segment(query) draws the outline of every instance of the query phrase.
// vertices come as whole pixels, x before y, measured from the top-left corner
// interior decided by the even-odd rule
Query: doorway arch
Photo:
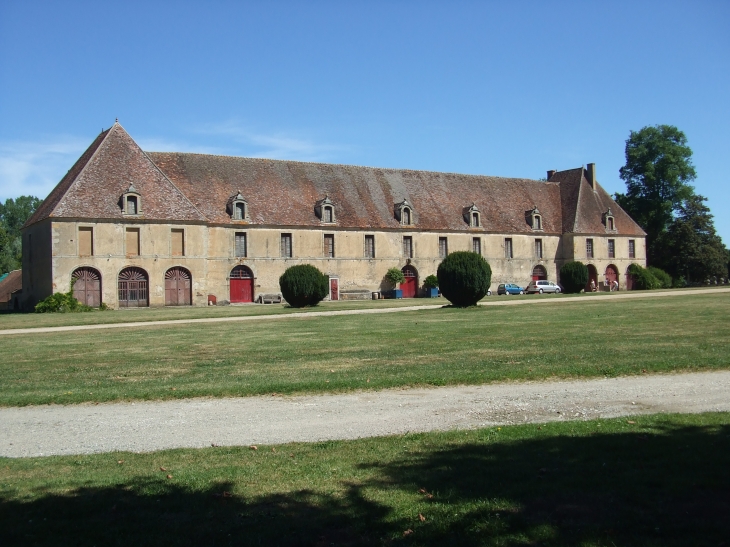
[[[92,307],[97,308],[101,305],[101,275],[99,271],[90,267],[79,267],[73,271],[71,276],[73,283],[73,297],[82,304]]]
[[[402,297],[405,298],[413,298],[417,296],[418,280],[418,273],[415,267],[407,265],[401,269],[405,277],[405,281],[401,283]]]
[[[129,267],[122,269],[118,276],[118,299],[120,307],[145,307],[149,306],[148,290],[149,277],[146,271],[137,267]]]
[[[543,280],[547,280],[548,278],[547,272],[546,268],[542,265],[536,265],[532,271],[532,281]]]
[[[253,282],[254,278],[253,273],[247,266],[240,265],[233,268],[229,275],[230,285],[229,293],[230,293],[230,303],[239,303],[254,302]]]
[[[612,264],[607,266],[605,273],[605,281],[610,290],[619,290],[619,275],[618,270],[616,266]]]
[[[180,267],[174,267],[167,270],[165,274],[165,306],[177,306],[192,305],[192,278],[191,274],[187,269]]]
[[[585,292],[591,292],[598,289],[598,275],[596,267],[592,264],[587,264],[588,274],[588,281],[585,288]]]

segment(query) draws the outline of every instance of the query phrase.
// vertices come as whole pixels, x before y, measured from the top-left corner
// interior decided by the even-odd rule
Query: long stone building
[[[26,223],[23,232],[22,302],[25,309],[54,292],[67,291],[75,278],[74,292],[81,301],[97,307],[102,301],[112,308],[175,305],[207,305],[211,302],[252,302],[262,294],[279,292],[278,277],[291,265],[309,262],[331,277],[331,299],[360,298],[385,289],[384,274],[394,265],[404,270],[403,297],[419,296],[424,276],[434,273],[445,254],[462,249],[482,254],[493,269],[493,289],[502,281],[524,285],[535,278],[557,280],[562,263],[576,259],[588,264],[593,280],[600,289],[615,280],[626,289],[628,265],[635,262],[645,266],[645,234],[597,182],[595,164],[562,171],[547,171],[547,181],[184,153],[143,152],[118,122],[98,136]]]

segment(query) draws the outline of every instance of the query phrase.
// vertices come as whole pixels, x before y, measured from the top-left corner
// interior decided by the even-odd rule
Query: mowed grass
[[[334,545],[503,546],[534,545],[571,547],[725,545],[730,535],[730,414],[672,415],[530,425],[309,444],[174,450],[143,454],[126,453],[0,460],[0,545],[75,546],[110,545],[162,546],[233,545]]]
[[[156,326],[9,336],[1,336],[0,406],[126,400],[334,392],[407,386],[487,383],[500,381],[605,376],[730,368],[730,292],[718,294],[623,300],[601,299],[550,304],[453,309],[445,308],[385,314],[263,320],[254,322]]]

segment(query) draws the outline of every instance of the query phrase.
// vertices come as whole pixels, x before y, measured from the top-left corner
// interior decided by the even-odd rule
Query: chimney
[[[587,172],[587,178],[589,183],[594,191],[596,190],[596,170],[595,163],[589,163],[586,170]]]
[[[547,173],[547,180],[549,181],[553,175],[558,171],[555,170],[548,170]]]

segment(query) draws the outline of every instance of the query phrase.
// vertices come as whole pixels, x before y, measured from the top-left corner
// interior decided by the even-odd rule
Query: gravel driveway
[[[243,445],[343,439],[462,428],[474,428],[498,425],[601,418],[667,412],[693,413],[711,411],[730,411],[730,371],[656,375],[541,383],[518,383],[421,389],[399,389],[338,395],[298,396],[280,396],[60,406],[55,405],[0,409],[0,456],[15,457],[97,453],[121,450],[139,452],[181,447],[203,447],[212,445]]]

